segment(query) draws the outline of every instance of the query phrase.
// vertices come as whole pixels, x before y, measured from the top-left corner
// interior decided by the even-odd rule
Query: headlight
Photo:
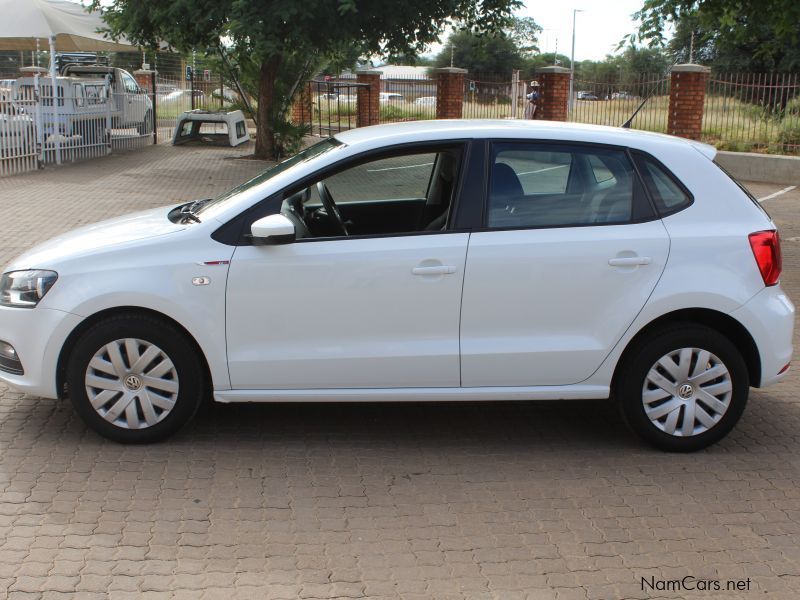
[[[25,271],[15,271],[4,273],[0,279],[0,305],[12,307],[34,308],[54,284],[58,276],[56,272],[45,270],[27,270]]]

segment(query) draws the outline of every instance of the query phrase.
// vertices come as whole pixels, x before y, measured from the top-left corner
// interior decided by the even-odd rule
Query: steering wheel
[[[319,181],[316,185],[319,196],[326,212],[339,230],[342,235],[349,236],[349,233],[342,217],[327,187],[323,181]]]

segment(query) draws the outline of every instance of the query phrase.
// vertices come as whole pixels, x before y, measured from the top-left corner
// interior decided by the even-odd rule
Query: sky
[[[539,44],[541,52],[555,52],[557,43],[558,52],[570,57],[572,38],[572,25],[573,9],[584,10],[576,15],[575,60],[601,60],[608,54],[614,52],[620,40],[626,35],[634,32],[638,25],[630,16],[642,7],[644,0],[526,0],[525,8],[519,11],[519,16],[532,16],[544,30],[540,35]]]
[[[639,25],[630,16],[642,7],[644,0],[525,0],[525,6],[517,12],[517,16],[532,17],[544,30],[539,36],[539,48],[542,53],[557,51],[567,56],[571,54],[573,9],[583,10],[576,16],[576,32],[575,57],[576,61],[587,60],[602,60],[608,53],[614,53],[621,39],[636,30]],[[429,49],[429,53],[436,54],[441,49],[441,45],[436,44]]]
[[[572,38],[572,24],[573,8],[584,11],[577,14],[575,54],[576,60],[601,60],[608,54],[614,52],[620,40],[637,29],[637,24],[630,16],[642,7],[644,0],[524,0],[525,6],[518,11],[517,15],[533,17],[544,30],[540,35],[539,44],[541,52],[558,52],[570,57]],[[442,46],[437,44],[429,48],[427,53],[438,53]],[[85,3],[89,0],[81,0]]]

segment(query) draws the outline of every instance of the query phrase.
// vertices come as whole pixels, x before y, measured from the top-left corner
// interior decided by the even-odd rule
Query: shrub
[[[790,152],[800,152],[800,120],[792,119],[787,119],[784,122],[778,135],[778,142]]]

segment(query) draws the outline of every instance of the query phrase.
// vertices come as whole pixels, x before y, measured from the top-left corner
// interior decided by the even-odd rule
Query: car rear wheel
[[[733,428],[743,413],[749,393],[748,371],[744,361],[734,344],[718,331],[701,325],[685,324],[662,329],[640,341],[626,353],[626,357],[618,375],[616,391],[624,417],[633,430],[645,440],[658,448],[669,451],[692,451],[704,448],[719,441]]]
[[[67,370],[67,380],[69,395],[77,411],[89,426],[105,437],[123,443],[145,443],[159,441],[174,433],[193,417],[203,398],[204,372],[196,350],[181,331],[169,324],[147,316],[121,316],[107,319],[96,324],[83,334],[74,347]]]
[[[142,136],[151,134],[153,131],[153,115],[152,111],[148,110],[145,115],[143,120],[137,127],[138,133]]]

